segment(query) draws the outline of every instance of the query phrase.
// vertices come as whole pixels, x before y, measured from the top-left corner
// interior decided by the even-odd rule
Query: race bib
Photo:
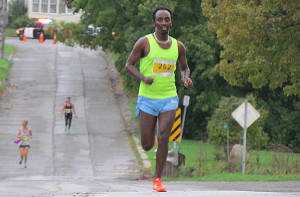
[[[66,109],[65,112],[67,113],[71,113],[71,109]]]
[[[153,64],[153,70],[152,74],[154,75],[158,75],[171,77],[173,74],[175,68],[176,62],[174,61],[168,60],[154,59]]]
[[[27,136],[23,136],[22,139],[23,140],[27,140],[29,138]]]

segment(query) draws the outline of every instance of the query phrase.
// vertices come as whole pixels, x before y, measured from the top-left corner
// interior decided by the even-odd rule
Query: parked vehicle
[[[52,39],[53,37],[49,34],[45,34],[45,30],[49,27],[47,26],[53,22],[53,20],[49,18],[38,18],[34,23],[30,24],[25,27],[17,29],[16,33],[20,40],[23,40],[24,31],[27,38],[38,39],[40,38],[40,35],[43,31],[44,39]]]
[[[94,27],[94,26],[93,24],[89,24],[87,29],[84,33],[84,35],[92,36],[96,36],[100,33],[103,28],[104,27]]]

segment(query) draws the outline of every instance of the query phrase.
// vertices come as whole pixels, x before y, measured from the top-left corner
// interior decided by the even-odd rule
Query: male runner
[[[135,78],[141,81],[139,90],[136,113],[140,118],[141,142],[144,150],[148,151],[153,147],[155,140],[155,128],[157,120],[159,121],[158,136],[158,147],[156,155],[156,173],[153,185],[153,190],[159,192],[167,192],[166,188],[161,184],[161,176],[168,152],[168,145],[170,132],[175,120],[175,114],[178,107],[178,100],[175,83],[175,73],[177,60],[179,62],[181,71],[182,81],[187,89],[193,86],[192,80],[189,77],[190,71],[187,62],[185,47],[182,43],[169,36],[169,30],[172,25],[172,11],[165,7],[158,7],[152,12],[153,24],[155,27],[155,32],[139,39],[136,43],[126,63],[126,71]],[[140,72],[134,65],[140,60]]]

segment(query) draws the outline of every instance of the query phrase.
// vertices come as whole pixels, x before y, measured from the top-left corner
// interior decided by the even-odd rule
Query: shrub
[[[219,105],[215,110],[213,114],[209,120],[207,128],[209,135],[209,141],[213,144],[224,147],[226,144],[226,130],[222,128],[224,124],[229,124],[229,140],[230,144],[242,144],[243,138],[243,130],[237,122],[232,118],[231,114],[238,106],[244,102],[244,99],[235,97],[222,97],[219,103]],[[247,130],[247,147],[253,149],[261,149],[262,147],[266,147],[269,139],[267,135],[263,130],[264,119],[267,115],[267,111],[262,108],[258,110],[261,115],[259,119],[250,126]],[[247,99],[255,108],[256,106],[256,102],[254,96],[248,96]]]
[[[20,16],[11,22],[9,25],[11,28],[17,28],[24,27],[29,24],[33,23],[36,19],[34,18],[30,18],[26,15],[21,15],[23,16]]]

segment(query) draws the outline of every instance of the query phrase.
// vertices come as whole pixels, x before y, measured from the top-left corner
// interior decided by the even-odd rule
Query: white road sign
[[[183,100],[183,104],[184,106],[188,106],[189,105],[190,97],[190,96],[185,95]]]
[[[232,111],[232,116],[239,124],[242,128],[244,128],[245,120],[245,103],[244,101],[233,113]],[[246,128],[248,128],[253,122],[257,120],[260,116],[259,112],[257,112],[255,108],[249,103],[247,103],[247,122]]]

